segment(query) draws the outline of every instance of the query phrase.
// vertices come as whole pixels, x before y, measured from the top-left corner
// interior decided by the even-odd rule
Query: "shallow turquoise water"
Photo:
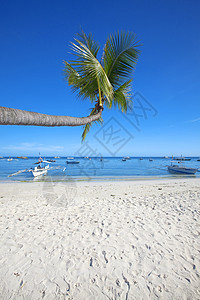
[[[29,169],[34,166],[34,164],[38,159],[38,157],[31,157],[25,160],[14,158],[10,163],[6,158],[0,159],[0,181],[31,181],[35,180],[39,181],[60,180],[68,180],[72,179],[83,180],[81,179],[87,180],[94,179],[92,180],[105,179],[121,179],[126,178],[139,179],[145,177],[149,178],[152,177],[178,177],[168,172],[167,167],[170,163],[170,159],[166,159],[158,157],[152,158],[154,160],[150,162],[148,157],[146,157],[141,160],[136,157],[130,159],[124,162],[121,157],[105,157],[102,162],[99,158],[93,158],[90,160],[83,158],[74,158],[81,163],[74,165],[66,163],[67,157],[56,159],[56,162],[50,164],[51,169],[49,170],[47,175],[34,179],[31,172],[25,172],[12,177],[7,176],[20,170]],[[197,161],[197,158],[191,158],[191,161],[185,162],[184,165],[191,167],[200,168],[200,162]],[[197,173],[191,177],[200,177],[200,172]],[[49,157],[45,159],[53,159],[55,158]],[[185,175],[179,175],[182,176],[189,176]]]

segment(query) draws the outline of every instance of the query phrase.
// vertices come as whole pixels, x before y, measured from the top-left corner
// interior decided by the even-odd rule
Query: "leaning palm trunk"
[[[97,110],[97,113],[87,117],[83,117],[77,118],[79,117],[61,116],[57,116],[44,114],[33,112],[26,111],[18,109],[9,108],[0,106],[0,125],[17,125],[40,126],[45,126],[49,127],[60,126],[78,126],[85,125],[92,122],[97,120],[101,117],[102,111],[102,109]]]

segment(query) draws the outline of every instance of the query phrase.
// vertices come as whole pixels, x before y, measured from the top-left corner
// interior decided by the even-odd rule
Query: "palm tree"
[[[90,33],[87,37],[83,30],[77,37],[72,45],[74,60],[65,63],[65,67],[64,71],[66,80],[78,97],[84,99],[89,99],[94,105],[89,116],[81,118],[65,116],[56,116],[43,114],[4,107],[0,107],[0,125],[22,125],[45,126],[77,126],[86,125],[81,138],[84,139],[93,122],[97,121],[102,122],[101,115],[105,104],[109,109],[118,105],[122,112],[126,112],[132,102],[131,93],[132,74],[137,62],[139,53],[138,44],[133,33],[119,32],[109,36],[104,47],[103,55],[99,61],[97,58],[99,47]]]

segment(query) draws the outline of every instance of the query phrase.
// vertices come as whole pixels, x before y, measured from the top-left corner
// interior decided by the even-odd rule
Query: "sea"
[[[191,160],[183,163],[184,166],[198,168],[198,172],[194,175],[182,175],[172,174],[168,172],[167,166],[170,165],[171,158],[155,157],[143,157],[142,159],[139,157],[131,157],[124,162],[121,157],[102,157],[104,158],[96,157],[87,158],[79,157],[74,157],[74,159],[67,159],[67,157],[53,158],[55,157],[46,157],[45,160],[55,160],[55,162],[49,163],[50,168],[46,176],[45,175],[34,178],[31,172],[26,171],[37,166],[34,164],[38,161],[38,157],[28,157],[28,159],[24,159],[13,157],[13,161],[8,161],[8,157],[0,158],[0,182],[23,181],[23,182],[40,181],[90,181],[90,180],[94,181],[131,180],[169,178],[200,178],[200,162],[198,157],[190,157]],[[67,161],[78,161],[78,164],[67,164]],[[21,170],[25,171],[12,176],[9,176]]]

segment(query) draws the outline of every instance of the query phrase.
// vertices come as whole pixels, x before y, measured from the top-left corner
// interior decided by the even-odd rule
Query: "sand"
[[[159,180],[141,181],[62,183],[8,183],[0,184],[0,238],[0,299],[25,299],[29,300],[44,299],[52,300],[59,299],[169,299],[200,299],[200,179],[179,179],[174,180]]]

